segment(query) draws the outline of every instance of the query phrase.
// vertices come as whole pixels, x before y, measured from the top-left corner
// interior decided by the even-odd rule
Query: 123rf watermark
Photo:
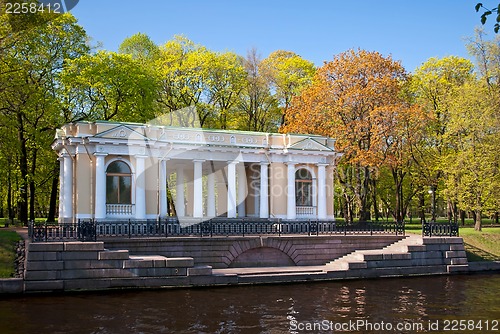
[[[318,331],[341,332],[363,332],[367,331],[388,332],[418,332],[447,331],[451,333],[462,332],[469,332],[474,333],[479,331],[500,332],[499,320],[473,320],[457,319],[447,320],[429,320],[426,322],[411,322],[407,321],[401,322],[372,322],[368,320],[360,319],[356,320],[351,320],[344,322],[337,322],[326,320],[310,322],[301,322],[294,320],[290,321],[289,331],[292,333],[299,333],[303,331],[311,332]]]

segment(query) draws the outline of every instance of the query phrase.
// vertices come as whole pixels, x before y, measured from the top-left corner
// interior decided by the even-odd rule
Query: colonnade
[[[176,192],[175,206],[177,217],[187,217],[186,204],[191,201],[189,213],[193,218],[214,217],[221,214],[224,208],[228,218],[243,217],[247,216],[245,201],[249,189],[244,162],[234,161],[228,161],[225,168],[226,178],[221,179],[214,173],[206,173],[206,183],[203,182],[203,165],[207,160],[195,160],[182,162],[162,158],[159,162],[158,177],[159,181],[158,190],[158,212],[162,218],[167,215],[167,193],[166,182],[160,182],[168,178],[168,163],[173,162],[171,171],[175,172],[176,184],[175,188]],[[63,153],[60,159],[61,178],[60,183],[60,198],[59,205],[60,217],[69,218],[73,217],[73,160],[69,154]],[[106,202],[106,153],[94,153],[95,159],[95,186],[94,215],[96,219],[107,219]],[[146,219],[145,156],[136,155],[132,197],[135,198],[135,208],[133,218],[138,219]],[[258,189],[254,195],[258,203],[254,215],[260,218],[270,218],[270,192],[269,171],[270,163],[266,161],[260,162]],[[327,219],[326,164],[317,164],[317,219]],[[287,185],[286,192],[287,198],[286,219],[297,219],[295,191],[295,175],[297,168],[297,162],[287,162]],[[191,179],[191,175],[185,175],[192,170],[192,191],[185,191],[186,178]],[[206,195],[205,207],[203,202],[205,192]],[[185,165],[192,163],[192,167]]]

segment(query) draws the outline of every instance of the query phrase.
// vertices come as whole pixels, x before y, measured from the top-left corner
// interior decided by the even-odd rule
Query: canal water
[[[317,283],[211,288],[150,290],[69,294],[59,295],[35,295],[0,298],[0,333],[6,334],[41,333],[207,333],[328,333],[332,332],[371,333],[391,332],[396,333],[500,333],[500,274],[484,275],[464,275],[321,282]]]

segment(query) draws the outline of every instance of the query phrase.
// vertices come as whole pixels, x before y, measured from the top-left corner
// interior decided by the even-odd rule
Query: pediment
[[[321,151],[332,151],[332,149],[326,146],[311,138],[306,138],[302,140],[293,144],[288,147],[290,149],[302,150]]]
[[[129,127],[125,125],[121,125],[116,127],[102,132],[95,135],[95,137],[102,138],[120,140],[142,140],[146,141],[150,139],[149,138]]]

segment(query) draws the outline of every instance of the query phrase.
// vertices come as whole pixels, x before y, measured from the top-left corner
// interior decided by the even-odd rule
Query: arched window
[[[108,165],[106,172],[106,204],[131,204],[131,169],[125,162],[121,161],[115,161]]]
[[[295,174],[295,178],[296,188],[295,186],[296,194],[296,206],[313,206],[313,182],[311,174],[307,169],[298,169]]]

